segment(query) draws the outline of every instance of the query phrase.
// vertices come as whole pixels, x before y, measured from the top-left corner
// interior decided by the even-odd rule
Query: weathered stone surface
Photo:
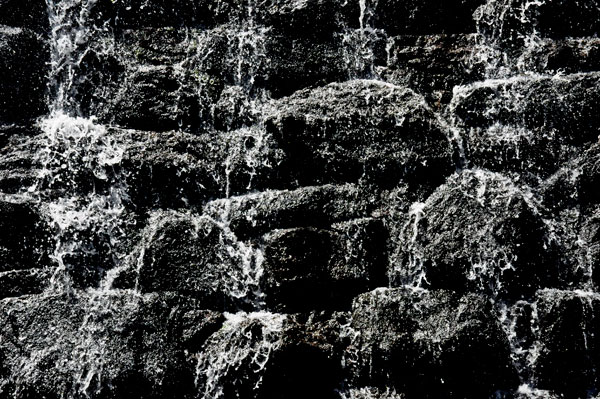
[[[0,124],[23,123],[41,115],[46,109],[45,99],[47,62],[49,58],[47,46],[45,42],[33,32],[26,29],[9,27],[0,25],[0,69],[2,73],[0,80]],[[4,14],[0,9],[0,15]]]
[[[39,132],[34,130],[33,133],[30,128],[24,129],[12,126],[10,128],[4,129],[0,128],[4,132],[3,140],[7,140],[0,150],[0,191],[7,194],[14,194],[24,189],[33,185],[39,171],[35,165],[35,153],[40,148],[37,140],[31,137],[32,133],[39,134]]]
[[[207,203],[204,209],[204,213],[213,217],[221,215],[228,223],[231,230],[240,238],[256,238],[271,230],[298,227],[326,227],[336,222],[370,216],[372,211],[379,206],[379,198],[377,194],[369,192],[363,187],[354,184],[334,185],[304,187],[294,190],[270,190],[259,193],[217,200]]]
[[[324,398],[328,399],[469,398],[523,399],[592,397],[600,392],[597,312],[600,251],[600,167],[597,114],[599,72],[597,26],[598,0],[423,0],[84,0],[0,1],[0,96],[0,399],[137,399]]]
[[[544,47],[546,59],[546,66],[549,70],[559,72],[568,73],[587,72],[600,70],[600,39],[596,37],[586,38],[580,38],[551,41]]]
[[[102,35],[94,40],[91,47],[77,69],[83,78],[78,80],[74,94],[84,112],[98,116],[100,120],[125,127],[155,131],[181,129],[194,133],[200,128],[214,126],[225,131],[245,125],[243,120],[230,120],[222,107],[232,93],[232,86],[242,91],[242,99],[247,102],[260,101],[265,90],[275,97],[289,95],[302,88],[346,80],[349,76],[344,49],[344,36],[340,33],[332,33],[317,37],[305,35],[303,30],[292,36],[273,28],[226,24],[207,30],[192,28],[127,29],[109,37]]]
[[[574,208],[579,209],[585,214],[600,203],[600,197],[597,188],[600,183],[600,145],[596,143],[584,150],[577,156],[562,165],[556,173],[544,181],[540,186],[540,190],[544,204],[548,208],[556,212]]]
[[[476,35],[402,35],[388,39],[386,59],[377,62],[386,68],[381,72],[385,80],[397,84],[407,86],[424,95],[430,102],[439,107],[441,103],[446,103],[450,101],[454,86],[468,84],[483,78],[483,64],[473,64],[473,46],[477,45]]]
[[[235,32],[225,26],[206,31],[190,28],[127,29],[110,35],[105,33],[96,35],[81,62],[74,70],[80,77],[70,89],[78,107],[84,114],[95,115],[102,122],[129,128],[157,131],[180,130],[195,132],[207,126],[211,126],[214,116],[212,111],[220,93],[233,71],[226,71],[227,62],[231,58],[230,51],[234,51],[238,46],[230,46],[229,39]]]
[[[252,296],[259,281],[256,267],[260,254],[251,245],[241,242],[229,231],[224,223],[204,216],[170,211],[155,212],[148,220],[146,229],[142,232],[140,243],[133,251],[127,266],[114,281],[117,288],[135,288],[144,293],[173,291],[197,298],[204,308],[213,309],[244,307],[251,305],[252,301],[261,299]]]
[[[592,117],[596,99],[600,94],[598,73],[593,72],[580,74],[552,77],[517,77],[506,80],[482,82],[465,91],[463,95],[458,96],[459,101],[456,105],[456,111],[466,127],[488,127],[500,120],[506,125],[515,124],[530,129],[543,127],[548,130],[558,130],[565,135],[564,140],[568,142],[583,143],[596,139],[598,127]]]
[[[0,272],[45,267],[48,263],[48,250],[50,246],[49,228],[41,217],[39,212],[32,204],[16,198],[5,197],[0,199],[0,231],[4,232],[0,245]]]
[[[600,95],[599,75],[595,72],[571,75],[550,77],[516,77],[508,80],[488,81],[459,89],[452,104],[460,121],[467,133],[465,140],[469,159],[474,165],[498,170],[503,169],[510,169],[548,176],[556,171],[556,165],[567,160],[577,152],[577,147],[592,143],[597,140],[599,127],[595,116],[595,106]]]
[[[433,185],[443,180],[453,169],[451,144],[429,108],[425,106],[423,99],[408,89],[376,81],[356,80],[312,90],[303,90],[278,102],[277,111],[267,118],[267,129],[272,132],[279,146],[287,155],[286,162],[282,167],[301,184],[310,184],[357,181],[362,178],[378,182],[383,186],[394,185],[403,180],[414,185]]]
[[[396,392],[395,390],[387,388],[388,389],[380,389],[372,387],[364,387],[362,388],[358,388],[350,389],[341,393],[340,398],[343,399],[403,399],[406,397],[404,395]]]
[[[222,321],[215,314],[197,311],[199,305],[191,299],[169,294],[140,296],[127,293],[81,293],[74,295],[34,296],[2,301],[0,307],[1,330],[0,351],[3,355],[0,366],[8,378],[0,380],[0,393],[15,398],[41,397],[54,398],[83,395],[92,395],[97,398],[129,397],[134,398],[184,397],[194,392],[194,365],[184,355],[189,343],[208,335],[220,327]],[[189,338],[182,341],[182,335]]]
[[[466,170],[459,174],[454,175],[422,204],[416,204],[398,229],[391,232],[392,241],[396,236],[396,255],[390,259],[390,273],[395,284],[424,284],[433,288],[445,288],[459,291],[472,290],[516,297],[532,295],[538,287],[558,287],[569,277],[570,269],[561,263],[556,245],[551,239],[550,232],[544,222],[527,187],[520,187],[507,177],[484,170]]]
[[[358,219],[353,221],[335,224],[329,229],[301,228],[286,230],[277,230],[265,237],[264,288],[267,306],[277,311],[297,312],[315,309],[348,309],[352,298],[366,289],[387,285],[385,270],[385,251],[386,233],[380,221],[372,219]]]
[[[121,133],[128,145],[122,161],[122,166],[128,176],[127,180],[132,201],[136,206],[142,208],[154,206],[179,207],[202,203],[209,199],[247,192],[253,189],[267,188],[271,185],[277,186],[276,166],[282,155],[270,144],[272,140],[266,132],[258,127],[226,133],[207,133],[197,136],[180,132],[159,133],[136,131],[126,131]]]
[[[475,32],[475,25],[473,19],[473,14],[477,7],[486,2],[479,0],[453,0],[442,3],[433,1],[421,1],[380,0],[366,3],[367,9],[366,13],[370,18],[370,24],[377,28],[382,28],[392,35],[403,34],[461,33],[470,33]]]
[[[348,27],[357,27],[359,22],[360,6],[356,3],[339,0],[316,0],[300,1],[292,0],[276,1],[270,0],[264,8],[256,10],[258,19],[266,26],[270,26],[279,33],[297,36],[320,37],[329,35],[333,32],[338,32]]]
[[[598,34],[598,21],[600,17],[600,3],[596,0],[581,0],[569,1],[562,0],[556,1],[544,2],[539,8],[537,19],[537,27],[542,34],[551,37],[570,37],[593,36]]]
[[[47,11],[47,3],[43,0],[0,0],[0,25],[6,25],[14,27],[27,28],[31,29],[37,32],[43,32],[47,31],[49,27]]]
[[[31,269],[12,270],[0,272],[0,298],[12,297],[16,297],[33,294],[39,294],[48,286],[52,275],[52,269],[30,268]]]
[[[313,86],[322,86],[328,83],[344,81],[349,76],[345,62],[341,35],[325,41],[315,41],[311,38],[301,37],[290,37],[283,35],[278,36],[269,36],[266,40],[265,48],[269,63],[266,68],[263,79],[265,87],[276,97],[289,95],[300,89]]]
[[[597,293],[550,290],[544,290],[537,293],[537,317],[539,348],[539,354],[535,364],[535,375],[539,388],[553,390],[563,394],[567,397],[580,397],[585,396],[587,391],[595,389],[598,383],[597,369],[600,352],[600,320],[599,316],[600,297]]]
[[[311,396],[328,399],[338,397],[335,392],[336,382],[341,376],[339,360],[330,355],[330,344],[322,334],[324,330],[311,331],[303,320],[283,315],[267,313],[240,313],[229,316],[222,329],[210,337],[205,346],[205,352],[199,362],[200,377],[198,389],[202,397],[238,397],[262,399],[306,398]],[[257,384],[248,383],[254,373],[261,373],[261,377]],[[214,375],[215,379],[206,381],[205,375]]]
[[[162,0],[100,0],[94,7],[95,18],[101,23],[109,21],[115,26],[120,28],[141,27],[156,27],[194,25],[209,27],[221,22],[225,22],[235,9],[236,5],[242,3],[235,1],[209,1],[179,0],[172,1]]]
[[[352,379],[357,383],[384,387],[392,385],[409,397],[438,396],[469,398],[487,397],[497,390],[507,390],[517,383],[515,372],[511,365],[508,342],[494,315],[492,307],[484,297],[470,294],[462,297],[447,291],[430,292],[400,288],[396,289],[379,289],[359,296],[354,300],[351,327],[357,332],[347,355],[351,361]]]
[[[102,121],[125,127],[155,131],[181,130],[193,132],[212,126],[225,130],[251,124],[254,119],[249,110],[239,109],[231,111],[225,108],[232,95],[232,86],[242,91],[242,102],[252,98],[247,87],[251,80],[257,88],[267,89],[278,95],[285,94],[314,83],[342,79],[347,76],[340,65],[339,52],[332,54],[333,45],[324,43],[321,49],[305,39],[301,39],[295,44],[285,37],[264,37],[256,43],[243,42],[250,33],[228,26],[215,28],[208,32],[178,29],[159,31],[168,41],[147,30],[129,31],[117,39],[117,54],[89,53],[82,70],[91,69],[96,74],[84,80],[77,92],[86,112],[97,115]],[[302,62],[312,63],[311,68],[323,69],[321,76],[316,73],[307,76]],[[252,104],[240,103],[237,107],[251,108]],[[180,65],[176,61],[185,57],[190,57]],[[240,118],[250,118],[245,122],[237,118],[240,112]]]
[[[141,69],[135,71],[124,79],[125,83],[117,91],[113,100],[112,108],[101,118],[121,126],[145,130],[164,131],[177,129],[179,124],[197,126],[199,121],[191,120],[200,114],[200,110],[194,100],[192,92],[192,85],[185,82],[186,77],[177,77],[174,68],[160,66],[155,68]]]
[[[205,28],[227,23],[258,23],[272,26],[279,31],[290,33],[314,34],[319,31],[326,32],[348,22],[358,24],[359,4],[335,0],[312,0],[300,2],[295,0],[269,1],[257,4],[236,0],[232,1],[182,0],[171,1],[161,0],[100,0],[93,11],[98,21],[108,21],[120,28],[196,26]]]

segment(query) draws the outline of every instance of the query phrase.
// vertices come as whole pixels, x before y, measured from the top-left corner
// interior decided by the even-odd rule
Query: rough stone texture
[[[0,25],[0,69],[2,73],[0,80],[0,124],[25,123],[31,119],[41,115],[46,109],[44,98],[46,86],[46,63],[49,57],[47,47],[43,40],[30,30],[22,28],[16,28]],[[4,13],[0,9],[0,16]]]
[[[44,267],[48,263],[49,233],[49,228],[33,205],[29,203],[10,198],[1,198],[0,203],[0,230],[5,233],[0,244],[0,272]]]
[[[453,176],[422,204],[416,204],[396,234],[396,255],[390,260],[390,273],[396,284],[403,284],[422,274],[426,286],[462,291],[467,290],[483,291],[516,296],[532,294],[539,287],[555,287],[569,277],[567,268],[560,262],[558,249],[551,239],[550,232],[540,216],[534,200],[525,188],[520,188],[507,177],[484,170],[469,170]]]
[[[12,125],[10,128],[2,129],[4,144],[0,150],[0,186],[3,193],[10,194],[14,194],[26,187],[32,186],[35,182],[36,177],[39,170],[35,165],[35,152],[40,148],[35,139],[30,138],[32,134],[31,129],[16,128]],[[40,133],[34,130],[34,134]]]
[[[350,389],[341,393],[341,399],[404,399],[405,396],[396,392],[392,389],[380,389],[372,387],[364,387],[362,388],[358,388]]]
[[[590,398],[598,395],[597,291],[600,284],[600,147],[598,143],[599,55],[598,0],[365,0],[56,0],[0,0],[0,351],[0,399],[146,399],[315,398],[348,399],[495,398],[499,399]]]
[[[213,387],[201,379],[199,383],[199,392],[206,397],[216,396],[221,388],[223,397],[243,397],[260,399],[275,398],[279,399],[290,398],[298,399],[313,396],[323,398],[337,398],[334,381],[340,378],[340,359],[332,356],[332,344],[323,333],[325,330],[315,331],[310,327],[315,325],[312,316],[308,319],[264,313],[256,313],[240,319],[235,316],[226,321],[223,328],[210,337],[206,345],[207,353],[213,355],[212,359],[220,359],[213,363],[210,358],[200,360],[200,368],[224,369],[218,380],[219,386]],[[247,382],[248,377],[253,375],[253,370],[262,371],[262,377],[256,386]],[[229,346],[233,341],[238,349]]]
[[[562,1],[545,2],[539,7],[538,28],[542,34],[552,37],[570,37],[593,36],[598,34],[598,20],[600,17],[600,4],[597,0],[585,1],[580,0],[572,1]]]
[[[51,268],[41,269],[29,268],[31,269],[0,271],[0,298],[12,297],[16,297],[33,294],[41,294],[48,286],[53,272]]]
[[[587,73],[563,76],[532,78],[519,76],[507,81],[488,81],[463,88],[458,96],[454,98],[453,105],[459,118],[467,133],[465,143],[472,165],[500,170],[510,169],[527,172],[535,172],[547,176],[557,170],[556,165],[564,162],[574,155],[579,147],[590,144],[597,140],[599,127],[595,117],[595,105],[600,94],[598,73]]]
[[[246,9],[246,3],[242,1],[206,1],[178,0],[174,2],[168,2],[164,0],[128,0],[120,1],[100,0],[94,8],[94,12],[99,20],[104,21],[109,20],[118,27],[123,28],[178,26],[195,26],[210,27],[220,24],[235,22],[243,22],[248,19],[270,26],[280,31],[297,33],[302,31],[314,33],[314,29],[326,31],[345,21],[358,21],[359,5],[337,0],[311,0],[303,2],[298,2],[294,0],[274,1],[268,1],[251,10]]]
[[[240,238],[255,237],[275,229],[285,229],[295,227],[326,227],[336,222],[370,216],[373,211],[380,205],[378,193],[371,193],[364,188],[354,184],[329,185],[305,187],[294,190],[272,190],[259,193],[225,199],[217,200],[207,203],[204,209],[205,214],[216,216],[224,214],[232,231]]]
[[[0,306],[0,317],[3,327],[0,333],[4,355],[0,361],[0,369],[5,371],[10,378],[0,381],[0,393],[7,396],[60,398],[73,391],[101,398],[123,397],[156,398],[172,395],[183,397],[193,391],[194,365],[186,358],[184,350],[196,345],[221,326],[222,319],[209,312],[198,312],[197,303],[190,299],[175,295],[151,295],[141,297],[127,293],[87,294],[82,293],[75,296],[35,296],[1,301]],[[79,369],[72,367],[75,359],[79,359]],[[28,372],[27,365],[36,367],[34,373]]]
[[[28,28],[38,32],[45,32],[49,27],[46,2],[43,0],[0,0],[0,25],[6,25],[23,28]]]
[[[380,289],[358,296],[354,301],[351,327],[357,332],[347,355],[351,362],[352,378],[360,383],[369,381],[379,386],[390,384],[413,397],[434,397],[442,394],[448,397],[486,397],[496,391],[511,387],[516,377],[515,371],[508,365],[509,347],[506,338],[496,320],[491,306],[484,297],[473,295],[461,296],[447,291],[428,292],[402,288],[398,289]]]
[[[537,317],[539,348],[539,356],[536,362],[536,375],[539,387],[562,393],[567,397],[583,397],[588,390],[593,390],[598,384],[596,371],[598,365],[600,346],[600,321],[598,314],[600,303],[600,297],[596,294],[580,292],[549,290],[542,290],[537,295]]]
[[[169,211],[156,214],[148,220],[148,224],[142,235],[140,243],[134,250],[127,269],[121,272],[116,281],[116,287],[134,288],[143,293],[158,292],[178,292],[198,299],[204,308],[213,309],[233,308],[244,305],[245,297],[252,288],[249,286],[251,276],[246,276],[241,268],[248,267],[258,261],[250,248],[237,240],[226,227],[210,218]]]
[[[392,34],[420,34],[443,33],[470,33],[476,31],[472,16],[477,7],[486,2],[479,0],[454,0],[441,3],[433,1],[423,1],[379,0],[373,2],[367,1],[373,25],[377,28],[381,28]]]
[[[387,80],[396,84],[407,86],[424,95],[426,99],[437,107],[451,100],[454,86],[468,84],[483,78],[483,65],[474,63],[472,49],[477,42],[477,36],[472,34],[466,35],[405,35],[388,38],[386,59],[377,62],[386,68],[380,73]]]
[[[265,292],[268,306],[278,311],[284,310],[291,312],[323,308],[330,309],[349,307],[352,298],[367,287],[373,288],[386,285],[385,270],[385,246],[386,234],[381,223],[372,219],[360,219],[336,224],[329,229],[301,228],[275,231],[266,237],[264,269]],[[312,293],[307,297],[306,292]]]
[[[282,157],[281,152],[269,144],[273,140],[263,129],[253,128],[220,134],[208,133],[198,136],[182,133],[162,133],[135,131],[121,132],[123,139],[128,145],[122,161],[122,166],[126,174],[131,200],[137,206],[142,208],[154,206],[165,207],[185,207],[191,204],[201,204],[209,199],[248,192],[252,189],[261,189],[280,185],[276,176],[276,167]]]
[[[547,56],[546,67],[552,71],[562,71],[566,73],[587,72],[600,70],[600,64],[598,54],[600,50],[600,39],[595,37],[583,38],[567,39],[560,41],[550,41],[547,47]]]
[[[410,90],[381,82],[359,80],[336,84],[312,90],[304,90],[280,101],[277,112],[266,119],[267,127],[287,156],[284,168],[302,184],[357,181],[361,178],[374,181],[384,186],[394,185],[403,180],[415,185],[439,182],[452,171],[452,148],[443,130],[437,123],[434,116],[421,97]]]

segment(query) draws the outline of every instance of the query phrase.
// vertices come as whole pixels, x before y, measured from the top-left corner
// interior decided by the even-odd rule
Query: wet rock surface
[[[322,308],[331,309],[349,307],[350,300],[367,287],[377,287],[386,285],[385,266],[385,250],[386,232],[381,222],[373,219],[358,219],[335,224],[329,229],[303,228],[284,230],[277,230],[265,237],[264,290],[268,305],[276,310],[296,312]],[[307,292],[311,292],[310,298],[306,297]]]
[[[2,12],[0,16],[0,25],[4,25],[23,28],[28,28],[40,33],[45,32],[49,29],[49,22],[46,5],[45,1],[35,0],[2,0],[0,3],[0,9]]]
[[[554,287],[563,285],[569,278],[569,265],[561,262],[559,244],[552,241],[550,228],[546,226],[534,198],[526,186],[520,187],[507,177],[484,170],[477,169],[463,172],[450,178],[424,202],[415,204],[398,231],[393,233],[401,238],[397,243],[396,255],[391,258],[390,271],[394,284],[403,284],[416,278],[421,279],[425,286],[463,291],[492,292],[496,295],[529,296],[541,287]]]
[[[33,204],[22,201],[0,199],[0,227],[6,234],[0,247],[0,272],[33,268],[40,268],[47,266],[50,238],[50,228],[44,221],[39,211]]]
[[[0,78],[0,119],[2,124],[25,123],[43,114],[46,110],[46,105],[44,101],[47,69],[46,64],[49,59],[48,49],[45,42],[34,32],[26,28],[6,26],[0,22],[0,68],[2,72],[2,78]],[[0,4],[0,10],[2,10],[2,4]]]
[[[451,144],[422,98],[411,90],[382,82],[364,81],[359,80],[340,84],[333,84],[317,89],[300,92],[281,101],[274,116],[266,118],[267,128],[273,132],[276,141],[286,154],[286,162],[291,174],[301,183],[308,184],[357,181],[361,178],[374,181],[384,187],[403,181],[416,185],[421,183],[441,181],[453,169]]]
[[[599,326],[597,317],[598,307],[600,303],[598,295],[581,292],[576,292],[549,290],[545,290],[538,293],[537,298],[537,319],[539,340],[539,358],[536,371],[540,387],[565,393],[570,397],[576,397],[585,395],[581,388],[596,385],[597,376],[593,371],[597,366],[599,348],[597,339]]]
[[[348,357],[351,363],[352,378],[358,382],[374,382],[382,386],[390,384],[411,397],[423,394],[434,396],[450,391],[458,397],[485,397],[496,391],[504,390],[515,383],[516,371],[508,366],[509,344],[493,313],[492,307],[485,298],[475,295],[462,296],[443,290],[429,292],[400,288],[396,289],[380,289],[358,296],[353,303],[351,328],[357,333],[348,350]]]
[[[362,0],[176,0],[0,0],[0,399],[238,398],[413,399],[421,398],[586,399],[598,396],[600,247],[600,167],[598,2],[594,0],[474,0],[430,1]]]

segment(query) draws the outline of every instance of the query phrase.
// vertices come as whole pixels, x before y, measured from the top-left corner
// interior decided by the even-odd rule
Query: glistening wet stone
[[[306,399],[481,399],[590,399],[598,395],[598,301],[600,246],[600,158],[597,110],[599,73],[598,0],[0,0],[0,399]]]

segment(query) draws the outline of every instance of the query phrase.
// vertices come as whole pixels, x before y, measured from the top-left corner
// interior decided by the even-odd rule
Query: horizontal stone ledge
[[[39,294],[43,292],[49,285],[53,270],[49,268],[32,268],[34,269],[12,270],[0,272],[0,298],[13,297],[18,297],[26,295]]]
[[[271,230],[298,227],[325,227],[337,222],[357,218],[370,216],[371,212],[380,205],[377,193],[371,193],[365,188],[352,184],[344,185],[328,185],[303,187],[291,190],[271,190],[212,201],[205,205],[203,213],[215,217],[221,217],[227,220],[229,227],[240,239],[257,238]]]
[[[327,309],[342,310],[350,308],[351,300],[358,294],[374,288],[387,285],[386,272],[386,250],[387,232],[381,220],[371,219],[358,219],[345,222],[337,223],[328,228],[318,229],[309,227],[274,231],[265,236],[264,263],[264,288],[266,305],[277,311],[296,312]]]
[[[359,13],[359,2],[349,2],[338,0],[312,0],[300,2],[292,0],[262,2],[261,4],[252,5],[245,1],[217,0],[101,0],[92,8],[92,17],[101,24],[107,21],[119,28],[143,27],[192,26],[209,28],[222,24],[230,23],[245,24],[251,23],[264,25],[292,35],[318,35],[327,34],[346,25],[351,26],[358,25]]]
[[[581,397],[591,390],[597,387],[598,379],[596,370],[600,365],[598,360],[600,356],[600,293],[586,291],[540,290],[536,296],[536,303],[537,319],[533,320],[538,329],[538,355],[534,367],[535,380],[540,388],[557,391],[567,397]]]
[[[323,87],[301,90],[276,102],[272,112],[266,117],[265,124],[268,131],[287,156],[280,167],[302,185],[313,185],[364,181],[374,183],[381,187],[390,188],[402,181],[412,186],[426,189],[437,186],[455,169],[453,159],[454,149],[449,140],[449,133],[426,103],[424,98],[405,86],[399,86],[376,80],[351,80],[340,83],[332,83]]]
[[[460,398],[473,398],[492,397],[494,392],[512,389],[518,385],[518,378],[510,357],[510,345],[497,319],[492,304],[486,297],[473,294],[461,294],[443,290],[429,291],[407,288],[380,288],[360,295],[354,300],[350,325],[353,330],[346,353],[348,360],[349,382],[354,386],[387,386],[415,398],[426,396],[435,397],[446,396]]]

